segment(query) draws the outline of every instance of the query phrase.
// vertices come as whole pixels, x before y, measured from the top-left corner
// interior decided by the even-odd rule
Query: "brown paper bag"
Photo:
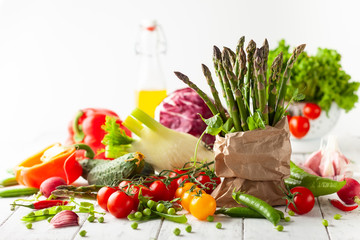
[[[232,193],[234,189],[253,195],[267,202],[272,205],[281,205],[286,202],[282,199],[284,195],[279,187],[284,188],[283,179],[290,177],[290,162],[291,150],[290,137],[287,119],[285,117],[274,126],[276,127],[268,126],[264,129],[242,132],[228,134],[224,137],[217,136],[214,146],[215,158],[215,171],[217,176],[225,178],[223,182],[215,189],[212,195],[217,201],[218,206],[225,206],[227,207],[239,205],[232,199]]]

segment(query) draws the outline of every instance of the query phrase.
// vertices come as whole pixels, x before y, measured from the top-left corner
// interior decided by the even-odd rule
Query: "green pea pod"
[[[39,190],[40,189],[29,187],[25,187],[21,188],[16,188],[8,189],[0,191],[0,197],[4,198],[9,197],[14,197],[25,196],[32,195],[38,192]]]
[[[27,222],[34,222],[44,220],[54,216],[59,212],[58,209],[61,209],[61,211],[66,210],[73,210],[77,207],[73,206],[56,206],[52,207],[36,211],[34,211],[24,216],[21,220]],[[44,214],[44,210],[47,210],[48,214]]]
[[[250,208],[246,207],[233,207],[231,208],[222,208],[215,211],[215,214],[221,214],[226,215],[231,217],[240,218],[264,218],[264,216],[255,211]]]
[[[11,186],[18,185],[18,183],[15,177],[10,177],[5,179],[4,179],[0,181],[0,187],[6,187]]]
[[[250,195],[242,193],[240,191],[238,192],[233,192],[232,196],[233,198],[237,203],[245,205],[252,209],[263,216],[276,226],[280,220],[281,218],[280,213],[279,215],[278,210],[275,209],[270,205],[264,201],[260,199]]]
[[[162,213],[161,213],[157,211],[152,210],[153,213],[157,214],[157,215],[166,219],[170,221],[172,221],[178,223],[186,223],[187,221],[187,219],[185,215],[173,215]]]
[[[313,175],[306,172],[290,160],[290,169],[291,173],[290,178],[284,180],[286,186],[290,189],[297,186],[302,186],[307,188],[313,193],[315,197],[325,195],[332,194],[340,190],[346,183],[346,181],[341,181],[341,182]]]

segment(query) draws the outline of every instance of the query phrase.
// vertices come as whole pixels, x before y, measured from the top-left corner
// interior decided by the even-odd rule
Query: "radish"
[[[346,182],[345,186],[340,189],[337,193],[337,194],[342,201],[346,204],[352,205],[350,204],[356,204],[360,205],[360,186],[359,182],[352,178],[345,178]]]
[[[40,191],[44,196],[48,198],[51,195],[52,191],[56,190],[56,187],[62,185],[67,185],[66,181],[63,178],[59,177],[51,177],[41,183],[40,187]]]

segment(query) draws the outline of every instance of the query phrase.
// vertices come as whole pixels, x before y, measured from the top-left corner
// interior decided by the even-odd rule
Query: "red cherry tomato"
[[[116,192],[116,189],[106,186],[104,186],[98,191],[97,196],[97,201],[100,207],[107,211],[108,211],[107,205],[109,197],[115,192]]]
[[[139,200],[138,197],[140,189],[141,187],[141,192],[142,196],[149,197],[153,197],[153,195],[149,188],[143,185],[138,186],[132,185],[130,187],[130,193],[132,196],[134,203],[134,210],[136,211],[139,204]]]
[[[209,188],[210,189],[204,189],[206,193],[211,194],[212,192],[218,184],[220,184],[221,181],[219,177],[213,178],[212,179],[207,175],[204,173],[206,172],[201,172],[199,176],[196,179],[202,184]]]
[[[120,182],[120,183],[118,187],[121,189],[125,190],[125,192],[130,185],[131,185],[131,181],[124,181]]]
[[[292,117],[291,115],[286,115],[288,122],[289,123]]]
[[[290,119],[289,126],[290,132],[291,132],[293,136],[297,138],[301,138],[305,136],[308,132],[310,128],[310,124],[308,118],[307,118],[300,116],[294,116]]]
[[[173,179],[175,180],[172,180],[170,184],[167,187],[168,191],[168,195],[167,200],[169,200],[169,201],[175,198],[174,197],[174,196],[177,189],[178,188],[177,179]]]
[[[116,191],[109,197],[107,205],[108,210],[111,214],[117,218],[124,218],[128,216],[134,208],[134,200],[124,192],[120,191]]]
[[[176,170],[172,170],[175,172],[170,172],[169,175],[170,178],[176,177],[177,175],[182,174],[187,172],[188,171],[184,170],[174,169]]]
[[[180,185],[191,181],[188,180],[189,176],[187,175],[183,175],[185,176],[181,176],[181,177],[177,179],[177,184],[179,188],[180,186]]]
[[[293,201],[296,207],[295,208],[292,202],[288,206],[289,209],[298,214],[303,214],[307,213],[313,209],[315,203],[315,199],[313,193],[308,189],[304,187],[298,186],[300,187],[295,187],[290,190],[291,194],[295,194]],[[287,200],[287,205],[289,201],[290,200]]]
[[[306,104],[303,109],[303,112],[304,116],[308,118],[313,120],[318,118],[319,117],[321,113],[321,109],[317,104],[313,103],[306,103]]]
[[[167,192],[169,191],[166,185],[162,181],[158,180],[156,180],[151,184],[149,188],[153,196],[153,200],[155,201],[164,200],[168,200],[169,193]]]

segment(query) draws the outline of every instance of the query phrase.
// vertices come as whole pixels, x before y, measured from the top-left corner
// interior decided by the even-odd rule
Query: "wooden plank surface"
[[[91,223],[86,221],[88,214],[80,214],[80,226],[60,229],[55,229],[46,221],[38,222],[33,224],[33,229],[28,230],[20,219],[32,210],[24,208],[19,208],[15,211],[10,211],[10,203],[16,198],[6,199],[0,199],[0,239],[22,239],[31,240],[36,239],[47,240],[62,239],[66,240],[81,239],[152,239],[215,239],[219,240],[226,239],[239,239],[243,240],[258,239],[304,239],[308,240],[315,239],[325,239],[335,240],[360,239],[360,230],[359,226],[360,218],[360,211],[358,210],[348,213],[341,212],[330,205],[327,198],[337,198],[337,195],[319,197],[313,210],[309,213],[303,216],[294,216],[289,223],[282,221],[281,224],[284,225],[284,232],[278,232],[271,223],[264,219],[234,219],[221,216],[216,216],[214,222],[209,222],[199,221],[190,215],[187,215],[188,219],[188,224],[192,225],[193,232],[188,234],[185,230],[186,224],[178,224],[167,221],[157,220],[141,223],[140,222],[138,230],[133,230],[130,226],[132,223],[125,219],[117,219],[109,214],[105,214],[105,223]],[[355,176],[359,177],[358,172],[360,164],[360,148],[356,146],[359,141],[349,141],[344,154],[353,160],[354,164]],[[292,155],[292,160],[297,163],[305,161],[306,155]],[[175,236],[172,231],[177,227],[181,229],[181,236]],[[87,230],[87,237],[83,238],[78,235],[81,230]],[[333,216],[339,212],[343,216],[341,220],[334,220]],[[329,227],[325,228],[322,224],[323,217],[329,221]],[[215,227],[216,222],[221,222],[224,227],[220,230]]]

